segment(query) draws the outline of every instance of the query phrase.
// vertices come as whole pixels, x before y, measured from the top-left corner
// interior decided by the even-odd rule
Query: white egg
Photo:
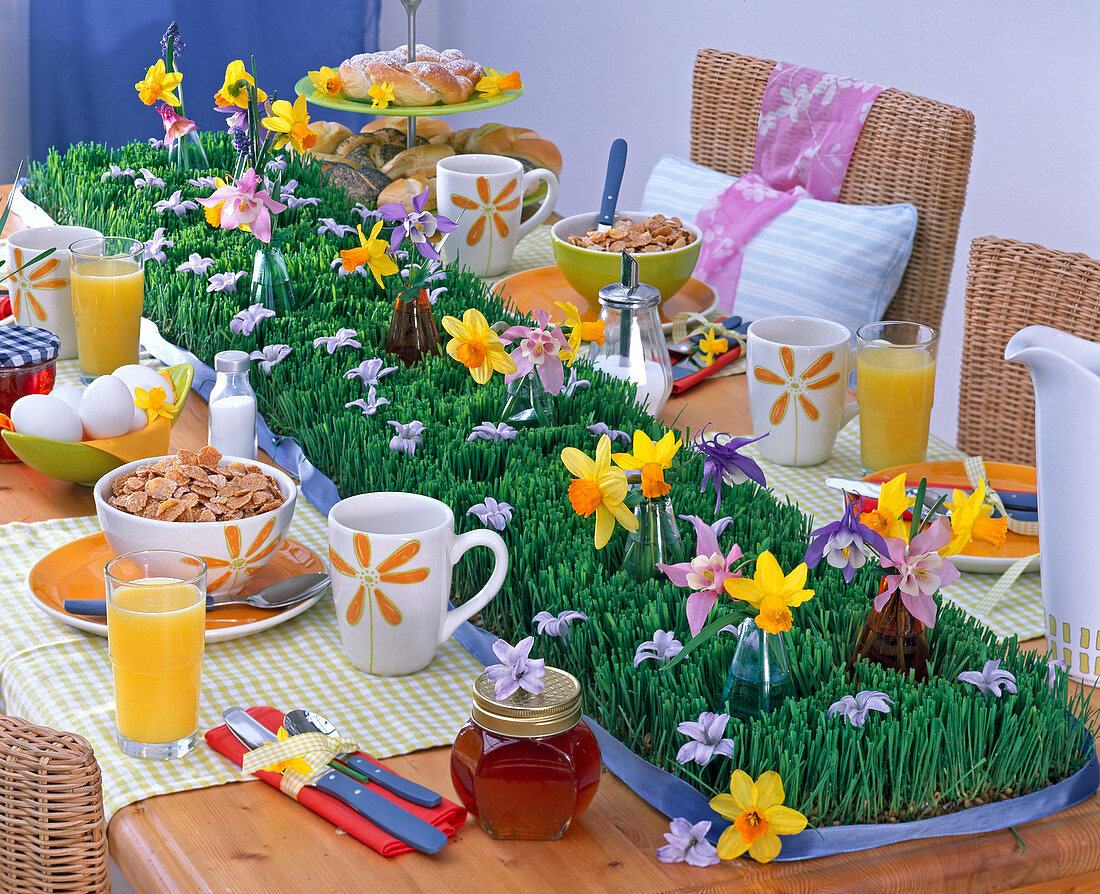
[[[75,413],[79,414],[79,405],[82,398],[84,389],[76,385],[58,385],[48,395],[62,401],[72,408]]]
[[[61,441],[76,442],[81,441],[81,424],[77,413],[63,401],[48,395],[27,395],[17,400],[12,407],[10,416],[15,432]]]
[[[169,380],[151,368],[137,364],[128,364],[115,370],[112,375],[123,380],[131,391],[136,397],[135,388],[140,387],[148,391],[156,387],[161,387],[165,389],[167,403],[175,403],[175,398],[173,386]]]
[[[86,388],[79,407],[79,417],[88,439],[112,438],[125,434],[129,431],[134,419],[134,406],[132,393],[124,381],[112,375],[105,375],[93,380]]]
[[[147,415],[144,409],[134,406],[133,420],[128,433],[132,433],[144,429],[147,424]]]

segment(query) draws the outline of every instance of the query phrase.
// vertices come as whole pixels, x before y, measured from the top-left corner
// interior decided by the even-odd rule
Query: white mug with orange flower
[[[760,455],[768,461],[787,466],[809,466],[824,462],[831,454],[838,431],[857,414],[858,406],[854,401],[846,404],[847,382],[855,364],[851,332],[841,324],[821,318],[790,316],[776,316],[755,321],[748,327],[747,350],[747,377],[749,404],[754,436],[769,435],[757,443]]]
[[[502,587],[508,568],[508,549],[496,531],[480,530],[455,535],[453,511],[444,503],[426,496],[401,492],[375,492],[349,497],[333,505],[328,517],[332,590],[341,640],[353,666],[368,673],[387,676],[411,674],[429,665],[438,647],[453,635],[459,625],[486,606]],[[488,582],[456,609],[448,610],[453,568],[465,552],[479,546],[488,547],[496,558]]]
[[[545,220],[552,212],[558,195],[558,180],[550,170],[540,168],[525,172],[520,161],[507,157],[483,154],[453,155],[438,162],[436,188],[438,212],[456,222],[457,229],[447,237],[442,247],[443,258],[449,263],[456,261],[482,276],[500,275],[508,269],[516,243]],[[547,194],[532,216],[521,223],[524,196],[534,181],[544,181],[547,186]]]
[[[8,239],[5,275],[18,270],[48,248],[56,249],[51,255],[11,275],[5,282],[12,301],[12,310],[16,324],[44,328],[58,335],[60,341],[59,360],[77,357],[77,341],[70,282],[71,262],[69,246],[76,241],[103,236],[92,228],[73,226],[44,226],[15,231]]]

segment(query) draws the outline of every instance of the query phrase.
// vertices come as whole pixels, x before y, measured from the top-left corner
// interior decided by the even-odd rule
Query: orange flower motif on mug
[[[17,271],[10,278],[13,284],[11,296],[13,314],[18,321],[23,298],[25,298],[30,309],[31,323],[36,317],[41,322],[46,322],[46,313],[40,302],[34,297],[33,290],[54,290],[66,288],[69,284],[69,280],[64,278],[46,278],[58,268],[60,261],[52,257],[45,260],[36,267],[20,270],[25,262],[23,251],[19,248],[13,248],[14,267]]]
[[[361,620],[368,590],[372,591],[373,598],[383,619],[392,626],[398,626],[402,620],[402,613],[380,587],[381,583],[410,584],[423,582],[429,575],[429,568],[423,567],[401,571],[395,570],[411,561],[420,551],[420,542],[412,539],[396,549],[375,568],[371,567],[371,546],[368,534],[357,531],[353,536],[353,546],[359,566],[358,570],[339,555],[330,544],[329,557],[334,569],[343,575],[358,579],[360,583],[346,610],[346,619],[353,627]]]
[[[786,345],[779,349],[783,373],[777,373],[760,365],[753,367],[753,374],[757,380],[766,384],[784,386],[784,390],[772,405],[769,416],[771,424],[778,425],[785,418],[793,397],[798,402],[809,421],[816,421],[821,414],[807,392],[828,388],[839,380],[840,374],[836,372],[817,378],[823,372],[834,362],[836,352],[826,351],[817,358],[801,373],[796,375],[793,351]]]
[[[205,556],[201,557],[208,567],[211,576],[217,575],[208,585],[208,590],[214,591],[228,584],[230,593],[236,588],[237,582],[242,575],[249,577],[254,575],[264,566],[268,557],[281,545],[282,537],[271,537],[275,524],[275,519],[269,519],[261,529],[247,549],[243,553],[240,527],[234,523],[225,527],[225,540],[230,560]]]
[[[450,195],[451,200],[456,206],[465,210],[477,212],[480,216],[469,229],[466,238],[467,244],[472,246],[478,243],[485,232],[487,220],[491,223],[502,237],[506,237],[510,231],[508,225],[500,213],[515,210],[519,205],[521,198],[518,194],[506,201],[517,189],[517,178],[513,177],[502,187],[495,197],[490,198],[490,187],[487,177],[479,176],[476,180],[477,199],[455,194]]]

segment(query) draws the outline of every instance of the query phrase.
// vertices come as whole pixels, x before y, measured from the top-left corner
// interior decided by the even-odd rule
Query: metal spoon
[[[328,587],[330,582],[328,574],[322,572],[294,576],[272,584],[255,593],[234,599],[208,596],[206,602],[207,610],[235,606],[249,606],[264,609],[283,609],[300,603],[318,594]],[[102,616],[106,615],[106,601],[102,599],[67,599],[63,604],[65,611],[73,615]]]
[[[442,801],[441,795],[379,766],[357,754],[338,754],[328,765],[362,782],[372,782],[412,803],[427,807],[437,807]],[[296,709],[287,713],[284,718],[283,726],[290,735],[318,732],[328,735],[339,735],[336,727],[323,716],[309,710]]]

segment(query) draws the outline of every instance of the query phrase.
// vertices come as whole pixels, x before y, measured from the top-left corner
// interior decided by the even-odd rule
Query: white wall
[[[0,0],[0,84],[3,88],[0,92],[0,183],[11,183],[21,160],[25,162],[30,150],[30,93],[29,89],[28,38],[29,0]]]
[[[691,71],[696,50],[710,47],[793,62],[902,89],[973,110],[977,120],[977,137],[968,195],[945,317],[932,430],[953,443],[955,438],[965,270],[971,238],[994,233],[1100,257],[1100,52],[1100,2],[1093,0],[651,0],[424,0],[418,13],[418,39],[438,48],[456,46],[478,61],[506,71],[520,69],[527,92],[513,104],[479,115],[455,116],[457,128],[493,120],[533,128],[558,144],[565,160],[558,208],[564,215],[597,207],[610,142],[621,135],[631,146],[620,206],[638,206],[644,180],[657,157],[668,152],[688,156]],[[391,47],[405,40],[405,14],[399,0],[382,0],[381,46]]]

